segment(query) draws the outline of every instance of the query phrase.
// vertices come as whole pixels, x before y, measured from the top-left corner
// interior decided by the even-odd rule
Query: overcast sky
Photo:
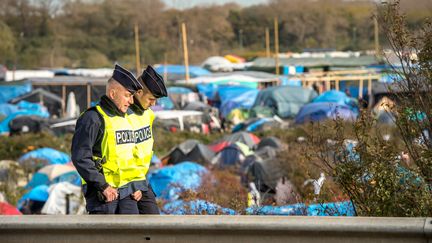
[[[269,1],[267,0],[162,0],[168,7],[172,7],[180,9],[189,8],[200,5],[213,5],[217,4],[220,5],[230,2],[234,2],[239,4],[243,6],[249,6],[257,4],[266,3]]]

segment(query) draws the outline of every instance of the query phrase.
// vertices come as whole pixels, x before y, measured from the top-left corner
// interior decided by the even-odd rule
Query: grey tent
[[[264,192],[275,193],[276,186],[278,181],[283,175],[283,170],[279,167],[274,159],[263,159],[255,154],[247,157],[243,163],[242,170],[242,182],[245,186],[250,182],[254,182],[257,188],[260,192]]]
[[[168,156],[168,160],[167,164],[177,164],[184,161],[190,161],[205,165],[210,163],[215,154],[214,152],[210,150],[207,146],[201,143],[197,140],[189,139],[172,149]]]
[[[242,132],[237,132],[226,136],[221,139],[221,140],[216,143],[219,143],[225,141],[231,143],[240,142],[247,145],[250,148],[254,148],[257,143],[259,142],[259,138],[254,135],[254,134],[246,132],[240,131]]]
[[[271,116],[276,115],[282,118],[292,118],[296,116],[302,106],[310,102],[318,95],[314,90],[307,88],[287,86],[277,86],[275,87],[271,87],[260,91],[251,110],[251,115],[255,117],[259,116],[262,111],[264,116]]]
[[[278,138],[274,137],[268,137],[261,139],[261,140],[257,146],[257,150],[258,150],[264,147],[268,146],[276,149],[277,150],[282,149],[284,145]]]

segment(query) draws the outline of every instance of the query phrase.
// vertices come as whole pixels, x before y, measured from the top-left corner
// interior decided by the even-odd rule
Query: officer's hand
[[[118,196],[118,194],[117,190],[113,188],[110,186],[108,186],[103,192],[104,197],[105,195],[106,201],[106,202],[110,202],[116,200]]]
[[[134,200],[138,201],[142,198],[142,194],[141,190],[139,190],[137,191],[132,194],[131,195]]]

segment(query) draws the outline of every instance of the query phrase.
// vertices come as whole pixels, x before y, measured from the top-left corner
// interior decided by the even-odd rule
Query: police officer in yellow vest
[[[108,81],[106,89],[106,95],[102,96],[98,105],[89,109],[82,114],[77,121],[71,149],[73,163],[83,180],[83,192],[86,199],[86,209],[91,214],[138,214],[137,203],[132,197],[134,190],[132,182],[145,179],[146,167],[141,156],[137,151],[135,131],[131,123],[127,112],[129,107],[133,102],[133,94],[140,89],[138,81],[130,72],[116,64],[112,77]]]
[[[150,165],[151,158],[153,154],[153,142],[152,127],[155,115],[149,107],[155,105],[157,99],[163,97],[167,97],[167,91],[162,77],[149,65],[138,79],[140,88],[134,95],[134,104],[130,107],[133,112],[129,117],[130,120],[133,125],[137,135],[136,144],[138,155],[137,157],[144,158],[143,160],[146,174]],[[141,214],[159,214],[159,210],[156,203],[154,192],[149,184],[145,183],[145,185],[139,184],[141,190],[135,190],[133,197],[137,202],[140,215]]]

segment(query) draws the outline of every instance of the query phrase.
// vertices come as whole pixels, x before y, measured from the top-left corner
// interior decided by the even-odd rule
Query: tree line
[[[0,62],[9,68],[70,67],[111,67],[113,62],[118,62],[130,68],[134,67],[135,54],[134,37],[134,24],[139,25],[141,63],[148,64],[161,63],[182,64],[181,22],[185,22],[187,26],[189,57],[191,64],[200,64],[206,57],[233,53],[250,58],[265,55],[265,29],[269,27],[271,47],[273,46],[274,18],[278,21],[280,52],[302,51],[306,48],[331,48],[337,50],[365,50],[374,48],[374,35],[373,16],[376,10],[376,3],[372,1],[358,0],[349,1],[339,0],[271,0],[266,4],[243,7],[233,3],[222,5],[199,7],[182,10],[169,8],[160,0],[125,0],[121,1],[109,0],[0,0]],[[407,23],[409,28],[414,30],[432,11],[432,2],[428,0],[417,0],[415,5],[406,0],[401,2],[401,6],[407,14]],[[380,42],[385,45],[382,37]]]

